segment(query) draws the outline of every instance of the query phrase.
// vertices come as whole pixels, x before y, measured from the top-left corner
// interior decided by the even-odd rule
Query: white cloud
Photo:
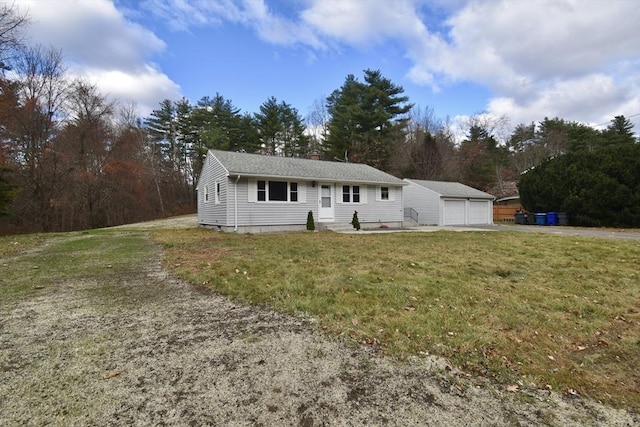
[[[586,2],[567,0],[514,2],[504,0],[498,1],[471,3],[448,20],[450,42],[437,45],[431,52],[438,60],[422,65],[454,77],[470,78],[498,88],[504,83],[495,77],[506,78],[507,83],[515,79],[539,80],[579,77],[599,70],[613,62],[640,55],[640,35],[637,31],[637,23],[640,18],[640,8],[633,1],[592,1]]]
[[[168,76],[155,68],[149,59],[165,50],[165,43],[148,30],[139,25],[127,20],[110,0],[98,0],[84,1],[80,0],[54,1],[19,0],[15,3],[23,10],[27,11],[32,21],[28,29],[29,38],[28,42],[62,50],[63,55],[71,74],[96,84],[101,93],[125,102],[135,101],[141,114],[146,115],[164,98],[176,99],[180,97],[180,90],[178,85],[170,80]]]
[[[373,0],[365,1],[359,0],[321,1],[312,2],[311,6],[301,13],[302,20],[324,36],[354,45],[369,45],[382,42],[389,38],[415,39],[426,36],[426,29],[423,23],[417,17],[413,2],[407,0],[390,2],[383,0]]]
[[[192,26],[213,25],[218,25],[226,21],[237,23],[244,21],[244,14],[238,2],[231,0],[203,1],[171,0],[145,0],[140,3],[140,8],[146,12],[167,23],[170,28],[175,31],[188,31]]]
[[[42,44],[46,46],[63,47],[65,56],[76,62],[88,63],[101,67],[123,68],[134,69],[142,66],[145,58],[162,51],[165,47],[164,43],[151,32],[137,24],[127,21],[115,7],[111,1],[103,0],[81,1],[52,1],[22,0],[18,2],[21,8],[28,10],[32,23],[29,29],[30,42]]]
[[[245,1],[245,21],[254,26],[256,29],[260,38],[268,42],[281,45],[289,45],[302,44],[310,46],[317,49],[323,49],[324,45],[311,29],[284,17],[275,14],[269,10],[266,4],[262,1]]]
[[[461,81],[475,82],[491,89],[494,97],[487,103],[487,111],[497,116],[505,114],[510,117],[513,123],[538,121],[547,116],[598,124],[609,121],[616,114],[634,115],[640,112],[640,33],[637,28],[640,12],[637,2],[621,0],[615,1],[511,1],[469,2],[447,19],[448,33],[421,39],[418,48],[409,52],[415,64],[408,74],[416,82],[437,86],[443,83]]]
[[[407,74],[414,82],[430,86],[436,91],[456,82],[472,82],[489,88],[494,96],[487,103],[487,111],[496,117],[506,115],[515,123],[541,120],[546,116],[559,116],[567,119],[597,124],[608,121],[616,114],[634,115],[640,112],[640,32],[636,29],[640,18],[640,8],[636,2],[623,0],[612,1],[596,0],[589,1],[567,0],[511,1],[507,0],[459,2],[455,4],[431,3],[428,9],[416,1],[396,1],[391,8],[388,1],[347,0],[338,2],[316,0],[299,16],[319,34],[338,43],[366,47],[392,39],[404,44],[408,56],[414,64]],[[426,22],[442,19],[438,13],[450,13],[443,26],[428,28]]]
[[[261,39],[269,43],[288,46],[297,45],[305,45],[317,49],[325,49],[324,44],[312,29],[302,23],[277,14],[272,11],[264,0],[210,0],[198,1],[176,0],[146,0],[140,5],[146,12],[167,23],[170,28],[175,31],[188,31],[195,26],[216,26],[228,22],[244,25],[254,30]]]
[[[125,102],[134,101],[138,110],[143,116],[147,116],[153,109],[157,109],[160,101],[166,99],[171,99],[175,100],[180,98],[180,87],[165,74],[160,72],[148,64],[144,69],[134,74],[118,70],[109,70],[90,68],[82,69],[82,76],[98,86],[103,94],[107,94],[112,99]]]
[[[188,31],[193,27],[214,26],[230,23],[250,28],[263,40],[274,45],[308,47],[307,59],[312,60],[318,52],[341,52],[345,46],[370,50],[389,41],[403,47],[412,65],[406,75],[415,82],[439,90],[460,82],[471,82],[490,89],[492,96],[486,106],[488,113],[510,116],[513,123],[536,121],[555,115],[572,120],[602,123],[616,114],[640,114],[640,34],[637,30],[640,8],[634,0],[555,0],[515,1],[381,0],[308,0],[286,3],[269,0],[144,0],[132,9],[116,8],[110,0],[74,0],[57,1],[19,0],[17,5],[29,8],[33,19],[32,41],[61,47],[77,72],[94,78],[102,90],[106,89],[124,99],[135,96],[146,99],[139,104],[156,105],[162,98],[178,98],[181,89],[150,62],[152,57],[164,53],[165,43],[150,31],[126,18],[147,14],[163,21],[173,30]]]

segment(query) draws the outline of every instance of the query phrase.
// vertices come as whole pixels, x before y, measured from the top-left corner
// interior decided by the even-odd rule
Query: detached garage
[[[408,185],[403,188],[405,211],[410,213],[405,215],[417,219],[418,225],[487,225],[493,223],[493,215],[492,208],[494,197],[484,192],[457,182],[428,181],[422,180],[404,179]]]

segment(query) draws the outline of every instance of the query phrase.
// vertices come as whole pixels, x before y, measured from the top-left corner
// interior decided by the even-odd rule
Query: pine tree
[[[272,155],[280,155],[290,157],[301,157],[307,154],[309,139],[305,134],[305,128],[303,121],[299,115],[297,110],[285,102],[278,103],[276,97],[270,97],[267,101],[260,106],[260,113],[255,113],[255,118],[261,142],[266,153]]]
[[[405,128],[408,119],[405,115],[412,107],[406,96],[399,96],[405,91],[401,86],[397,86],[381,75],[380,71],[365,70],[365,80],[362,84],[352,75],[348,75],[342,87],[331,94],[327,99],[327,109],[331,116],[327,141],[329,157],[368,164],[377,168],[386,169],[392,152],[393,144]]]

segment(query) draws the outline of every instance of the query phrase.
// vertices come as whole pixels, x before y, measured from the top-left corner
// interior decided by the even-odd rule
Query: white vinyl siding
[[[414,184],[410,184],[403,188],[404,200],[404,206],[407,208],[411,208],[418,213],[418,224],[423,225],[441,225],[440,212],[440,203],[441,205],[440,195],[432,191]]]
[[[197,186],[198,190],[198,220],[199,224],[208,225],[227,225],[228,219],[228,194],[233,192],[233,182],[230,182],[225,168],[208,152]]]
[[[464,192],[475,193],[483,193],[458,183],[454,183],[431,181],[422,181],[428,185],[449,187],[449,191],[456,194],[443,195],[434,189],[423,186],[420,181],[405,180],[408,184],[403,191],[404,205],[406,209],[410,208],[417,212],[419,225],[483,225],[492,223],[492,200],[488,193],[486,198],[470,195],[465,197]]]
[[[378,186],[376,190],[376,201],[395,201],[396,197],[395,196],[395,191],[400,189],[395,187],[389,186]]]
[[[312,176],[300,178],[306,171],[302,170],[302,175],[290,175],[291,178],[255,174],[255,168],[243,175],[241,166],[233,163],[240,154],[236,153],[209,151],[206,156],[202,171],[196,188],[198,197],[198,223],[206,226],[219,227],[224,230],[246,227],[298,226],[304,227],[309,210],[313,212],[314,219],[318,221],[319,195],[322,185],[330,185],[333,190],[332,199],[334,214],[331,221],[336,222],[347,223],[351,221],[354,210],[358,210],[358,215],[361,223],[380,223],[401,222],[403,218],[402,197],[402,188],[400,184],[381,184],[383,180],[364,181],[370,184],[365,185],[360,181],[341,181],[328,178],[322,179]],[[268,181],[287,182],[287,201],[269,201]],[[355,171],[364,178],[381,176],[379,171],[373,171],[362,165],[352,165],[347,168]],[[391,200],[375,201],[380,186],[388,186]],[[256,163],[258,170],[269,159],[247,154],[247,159]],[[342,203],[342,185],[348,185],[350,189],[349,203]],[[258,202],[258,180],[265,182],[264,191],[264,202]],[[323,168],[331,169],[335,166],[327,162]],[[322,162],[308,164],[312,166],[324,165]],[[224,163],[225,159],[230,160],[230,166]],[[354,195],[359,196],[359,204],[357,196],[354,204]],[[388,176],[391,183],[395,178]],[[342,166],[337,170],[342,173]]]
[[[402,187],[398,186],[389,186],[389,193],[394,195],[395,200],[389,201],[390,200],[380,201],[376,200],[380,192],[380,186],[373,185],[369,186],[361,185],[360,190],[361,201],[360,204],[346,203],[337,203],[334,216],[334,222],[339,223],[347,223],[351,222],[354,210],[358,212],[358,217],[361,224],[372,223],[400,222],[403,220],[402,191]],[[338,188],[342,188],[341,183]]]
[[[317,218],[317,200],[315,191],[311,192],[311,183],[297,181],[298,202],[256,202],[257,186],[257,180],[244,178],[239,180],[237,189],[238,205],[238,226],[301,225],[306,224],[307,215],[309,210],[314,211],[314,218]]]

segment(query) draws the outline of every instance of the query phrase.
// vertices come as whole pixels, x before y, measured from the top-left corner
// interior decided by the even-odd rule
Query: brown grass
[[[310,315],[319,319],[323,328],[379,347],[384,352],[399,357],[429,353],[444,356],[470,373],[495,379],[506,384],[519,383],[521,387],[537,387],[586,396],[623,407],[640,408],[640,377],[638,367],[640,348],[640,246],[637,242],[510,232],[444,232],[417,234],[344,235],[329,233],[297,233],[266,235],[234,235],[195,230],[154,230],[154,239],[165,247],[165,262],[177,275],[193,283],[206,286],[249,304],[265,304],[281,312]]]

